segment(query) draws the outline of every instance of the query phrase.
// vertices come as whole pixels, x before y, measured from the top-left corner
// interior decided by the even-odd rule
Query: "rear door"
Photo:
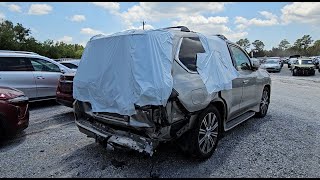
[[[241,81],[237,82],[242,84],[242,94],[240,106],[240,111],[241,113],[246,111],[251,108],[257,105],[258,94],[257,93],[257,85],[256,87],[257,81],[257,72],[253,70],[250,59],[246,53],[240,48],[234,45],[230,45],[230,49],[232,57],[236,63],[236,67],[239,73],[240,73],[239,80]]]
[[[37,92],[35,79],[33,73],[33,68],[29,59],[24,57],[0,57],[0,86],[5,86],[15,88],[20,90],[24,92],[25,95],[31,99],[31,98],[35,98],[37,96]]]
[[[37,89],[37,96],[43,98],[48,98],[55,97],[56,95],[56,91],[59,79],[61,74],[62,74],[60,68],[56,65],[46,60],[38,58],[30,58],[31,63],[34,69],[34,76],[36,81]]]

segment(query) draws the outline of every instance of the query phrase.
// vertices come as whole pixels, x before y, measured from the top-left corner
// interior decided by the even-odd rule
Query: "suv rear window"
[[[197,57],[197,53],[204,53],[205,51],[199,38],[200,37],[184,37],[182,41],[182,42],[179,53],[179,59],[189,70],[193,71],[197,71],[196,63]]]
[[[0,71],[33,71],[33,68],[29,59],[28,58],[20,57],[0,57]]]

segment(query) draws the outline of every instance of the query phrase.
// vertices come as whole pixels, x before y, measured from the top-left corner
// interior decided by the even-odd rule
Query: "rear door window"
[[[60,72],[60,68],[56,65],[48,61],[42,59],[32,58],[31,61],[33,67],[35,71],[39,71],[52,72]]]
[[[187,68],[192,71],[197,71],[196,63],[197,59],[197,53],[205,53],[204,47],[203,46],[199,38],[200,37],[184,37],[182,41],[179,53],[179,59],[183,65]]]
[[[0,71],[33,71],[33,68],[29,59],[24,57],[0,57]]]

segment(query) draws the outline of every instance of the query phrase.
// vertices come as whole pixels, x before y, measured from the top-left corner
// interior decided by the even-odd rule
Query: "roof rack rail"
[[[173,27],[162,28],[165,29],[178,28],[180,28],[180,30],[186,32],[190,32],[190,30],[185,26],[171,26]]]
[[[90,41],[97,37],[104,36],[103,34],[98,34],[93,36],[92,36],[89,41]]]
[[[25,51],[18,51],[4,50],[0,50],[0,52],[5,53],[16,53],[29,54],[40,55],[38,54],[33,52]]]
[[[215,35],[224,40],[229,40],[223,35],[221,34],[217,34]]]

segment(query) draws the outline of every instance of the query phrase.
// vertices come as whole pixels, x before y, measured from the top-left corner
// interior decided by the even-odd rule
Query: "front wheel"
[[[294,69],[292,71],[292,76],[296,76],[297,75],[297,71],[298,70]]]
[[[270,93],[269,88],[265,87],[264,87],[261,100],[260,103],[260,111],[255,114],[256,116],[257,117],[262,118],[266,116],[268,109],[268,108],[270,101]]]
[[[221,117],[219,111],[214,106],[210,106],[204,110],[198,117],[195,127],[189,132],[190,137],[189,146],[189,154],[201,159],[206,159],[210,157],[211,157],[217,146],[217,145],[219,138],[219,130],[221,122]]]
[[[312,76],[316,75],[315,74],[315,70],[314,70],[309,74]]]

